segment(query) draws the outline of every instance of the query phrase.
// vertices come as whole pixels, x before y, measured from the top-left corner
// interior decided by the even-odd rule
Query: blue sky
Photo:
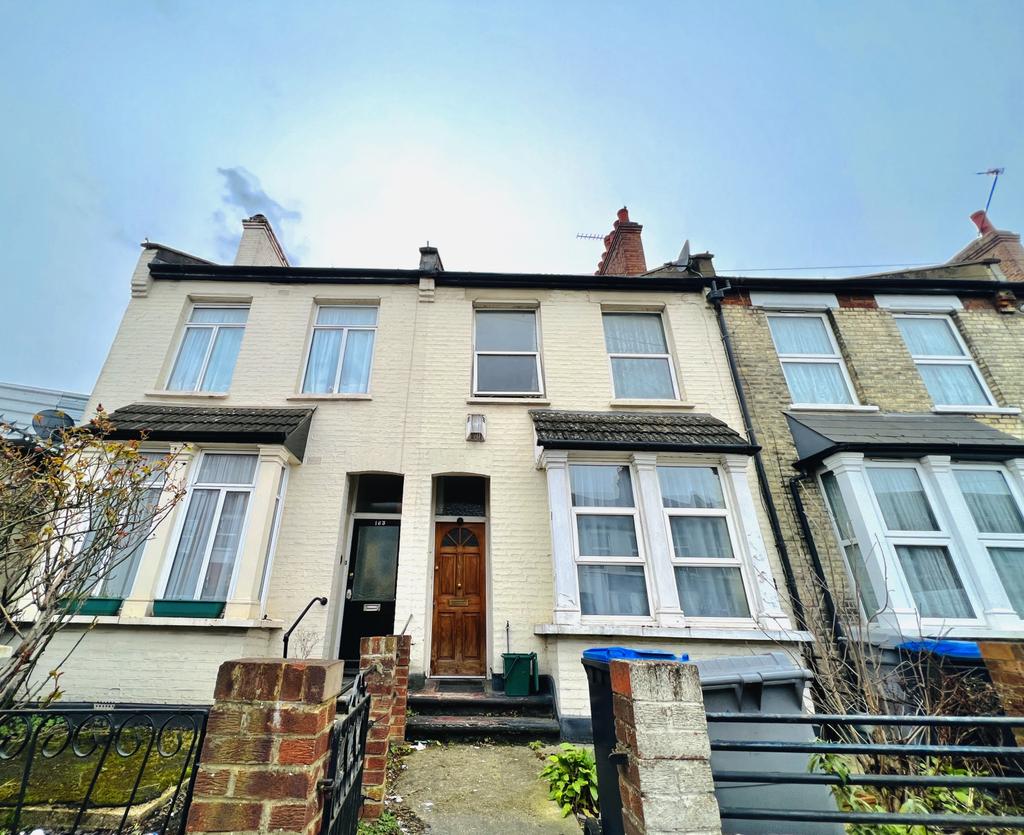
[[[675,258],[684,239],[715,253],[718,269],[933,262],[946,259],[973,237],[967,214],[984,205],[989,182],[974,171],[1006,165],[990,213],[998,226],[1024,231],[1024,3],[861,2],[857,3],[534,2],[368,3],[175,2],[15,3],[4,3],[5,43],[0,55],[0,99],[5,125],[0,134],[0,228],[5,294],[0,332],[0,380],[85,391],[92,388],[129,297],[129,278],[144,237],[215,260],[231,261],[241,218],[261,209],[273,217],[292,260],[300,264],[411,267],[428,238],[451,269],[592,273],[600,256],[601,242],[576,240],[576,232],[605,233],[623,203],[642,224],[649,266]]]

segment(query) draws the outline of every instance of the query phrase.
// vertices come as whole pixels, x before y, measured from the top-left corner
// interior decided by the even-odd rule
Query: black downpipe
[[[802,602],[800,598],[791,559],[782,532],[777,509],[772,496],[761,453],[757,451],[753,455],[756,473],[762,498],[765,504],[773,537],[782,565],[787,590],[798,626],[802,630],[807,631],[808,627]],[[724,293],[711,278],[711,289],[706,297],[715,309],[717,320],[748,441],[753,447],[758,445],[742,383],[740,379],[731,339],[721,306]]]

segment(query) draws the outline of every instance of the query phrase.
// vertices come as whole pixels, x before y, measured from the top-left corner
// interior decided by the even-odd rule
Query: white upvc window
[[[847,369],[827,318],[824,314],[810,313],[769,313],[768,322],[773,340],[791,395],[793,405],[858,405]]]
[[[864,613],[869,620],[881,610],[879,596],[871,580],[860,544],[855,535],[851,517],[833,472],[823,472],[820,478],[837,539],[844,555],[850,576],[858,595]]]
[[[533,309],[476,309],[474,326],[473,394],[483,396],[538,396],[543,394],[543,385],[537,322],[537,311]]]
[[[650,609],[644,560],[644,550],[630,467],[624,464],[574,464],[569,466],[573,532],[573,548],[577,565],[581,612],[582,616],[650,617]]]
[[[611,368],[614,397],[627,399],[679,399],[678,385],[661,314],[654,312],[607,311],[602,314],[606,347]]]
[[[228,391],[242,340],[249,310],[248,305],[206,304],[195,304],[190,313],[167,385],[168,391],[198,391],[224,393]]]
[[[302,392],[321,394],[365,394],[369,392],[379,308],[369,305],[318,305],[303,378]]]
[[[910,463],[883,464],[872,462],[866,469],[879,516],[883,523],[888,544],[896,558],[896,566],[901,572],[921,618],[927,621],[974,621],[978,615],[954,558],[950,533],[940,523],[917,466]]]
[[[258,463],[258,454],[211,451],[202,453],[194,469],[188,492],[183,522],[179,531],[174,555],[163,586],[164,599],[222,601],[228,600],[233,588],[235,570],[246,530]]]
[[[949,315],[940,314],[899,314],[894,318],[935,406],[955,406],[962,405],[993,406],[994,401],[968,349]]]
[[[1018,616],[1024,617],[1024,518],[1020,496],[1004,468],[996,465],[962,464],[952,468],[955,478],[977,529],[979,539],[986,549],[1012,605]]]
[[[674,572],[681,609],[687,618],[709,618],[750,619],[751,611],[741,560],[733,544],[736,540],[718,469],[713,466],[657,466],[660,492],[671,543]]]

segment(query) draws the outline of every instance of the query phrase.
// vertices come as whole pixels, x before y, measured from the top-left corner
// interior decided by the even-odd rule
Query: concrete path
[[[404,767],[391,794],[395,796],[392,802],[398,802],[421,819],[432,835],[516,835],[523,833],[551,835],[580,835],[581,831],[574,817],[562,818],[558,807],[547,797],[547,783],[536,777],[546,762],[525,745],[474,743],[439,745],[430,743],[422,750],[414,751],[402,760]]]

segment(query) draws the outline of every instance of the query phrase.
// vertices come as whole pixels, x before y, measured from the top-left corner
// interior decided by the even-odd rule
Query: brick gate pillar
[[[627,755],[627,764],[619,766],[619,784],[623,807],[623,825],[627,835],[646,835],[652,833],[688,833],[695,835],[721,835],[721,823],[710,763],[710,744],[700,683],[696,666],[673,662],[612,660],[610,670],[618,751]]]
[[[244,659],[225,662],[220,667],[187,825],[189,835],[232,832],[273,833],[277,835],[311,835],[319,830],[323,800],[316,785],[326,772],[331,730],[342,682],[343,663],[336,661],[266,659]]]

